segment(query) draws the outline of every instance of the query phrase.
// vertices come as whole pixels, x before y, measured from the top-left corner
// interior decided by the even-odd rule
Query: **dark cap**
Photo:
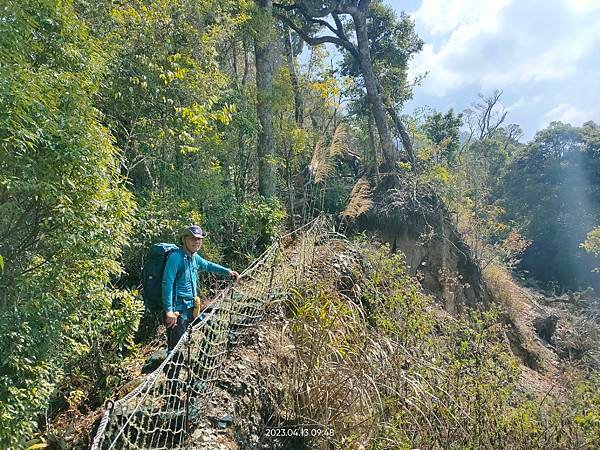
[[[202,228],[196,225],[190,225],[182,230],[181,235],[181,237],[192,236],[199,238],[204,238],[208,235],[207,234]]]

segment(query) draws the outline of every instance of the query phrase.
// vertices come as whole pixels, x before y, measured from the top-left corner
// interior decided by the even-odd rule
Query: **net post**
[[[231,325],[232,317],[237,310],[238,305],[235,304],[234,299],[234,288],[235,284],[233,281],[230,286],[229,297],[229,306],[225,309],[223,319],[225,320],[227,332],[227,336],[225,345],[228,347],[236,342],[237,337],[235,334],[237,333],[231,333]],[[220,361],[219,365],[223,363]]]
[[[98,450],[104,437],[104,433],[108,424],[108,421],[113,411],[115,404],[113,400],[107,400],[105,404],[105,408],[106,408],[92,443],[91,450]]]
[[[269,283],[269,296],[271,293],[273,283],[275,268],[275,263],[274,259],[271,263],[271,269]]]
[[[191,355],[191,351],[193,335],[193,325],[189,323],[187,331],[188,335],[187,346],[187,373],[186,388],[185,411],[185,442],[187,442],[189,438],[190,428],[189,412],[190,408],[190,398],[192,391],[191,387],[192,385],[192,378]]]
[[[230,303],[229,308],[226,309],[230,312],[233,311],[236,305],[235,306],[234,297],[234,286],[235,286],[234,282],[231,282],[229,289],[230,289],[228,295],[229,293],[229,301]]]
[[[230,288],[230,298],[231,306],[230,310],[232,310],[234,303],[234,299],[235,285],[232,281]]]

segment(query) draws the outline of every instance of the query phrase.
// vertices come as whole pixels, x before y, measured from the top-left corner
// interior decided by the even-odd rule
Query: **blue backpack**
[[[152,245],[145,259],[142,271],[142,276],[143,280],[142,287],[144,302],[146,309],[152,312],[157,312],[162,311],[163,307],[162,296],[162,280],[166,262],[170,254],[179,249],[178,245],[167,243],[157,243]],[[180,274],[180,270],[177,271],[177,278]]]

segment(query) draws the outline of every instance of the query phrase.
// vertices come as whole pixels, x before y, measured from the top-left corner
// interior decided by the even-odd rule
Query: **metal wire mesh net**
[[[314,258],[315,248],[319,241],[327,236],[327,223],[322,219],[317,219],[303,227],[283,237],[256,260],[242,273],[240,282],[219,292],[214,299],[209,310],[200,315],[191,325],[170,354],[156,370],[144,378],[140,385],[124,397],[113,402],[108,402],[93,442],[92,449],[174,449],[189,446],[188,437],[195,423],[202,417],[203,411],[218,377],[229,346],[235,344],[245,331],[261,318],[269,302],[284,294],[290,284],[297,284],[305,275]],[[295,245],[283,245],[286,239],[295,241]]]

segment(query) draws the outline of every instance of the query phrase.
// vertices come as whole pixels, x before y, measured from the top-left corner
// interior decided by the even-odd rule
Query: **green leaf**
[[[26,450],[30,450],[47,448],[50,446],[46,443],[38,443],[28,447],[27,448]]]

